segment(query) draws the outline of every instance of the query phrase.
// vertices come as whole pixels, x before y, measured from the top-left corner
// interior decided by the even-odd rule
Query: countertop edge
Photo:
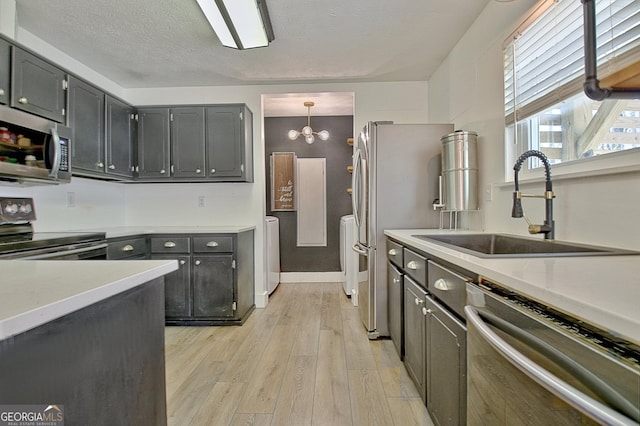
[[[137,265],[144,268],[133,273],[124,273],[114,281],[88,288],[84,291],[77,293],[65,298],[50,301],[42,306],[0,320],[0,341],[27,331],[68,314],[148,282],[178,269],[177,260],[146,260],[144,261],[137,261]],[[118,268],[120,262],[122,266],[129,265],[130,261],[108,261],[110,267]],[[21,261],[14,262],[27,263],[42,263],[47,261]],[[89,262],[105,262],[103,261],[83,261],[83,265],[89,265]],[[73,273],[72,267],[69,273]]]

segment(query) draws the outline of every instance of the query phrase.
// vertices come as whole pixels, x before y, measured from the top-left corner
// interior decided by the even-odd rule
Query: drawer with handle
[[[403,246],[391,240],[387,240],[387,256],[390,261],[397,266],[404,267],[403,262]]]
[[[146,237],[136,237],[136,238],[108,240],[107,259],[112,260],[119,260],[131,258],[145,258],[147,255],[147,241]]]
[[[204,253],[221,252],[233,252],[233,237],[226,235],[210,235],[206,236],[198,236],[193,238],[193,246],[194,252]]]
[[[403,268],[407,275],[414,279],[415,281],[426,289],[427,287],[427,259],[419,254],[412,251],[404,247],[403,252]]]
[[[166,236],[164,237],[151,237],[151,249],[152,253],[190,253],[190,238],[182,236]]]
[[[466,283],[473,280],[430,260],[428,262],[428,291],[447,305],[451,309],[464,318],[464,306],[466,303]]]

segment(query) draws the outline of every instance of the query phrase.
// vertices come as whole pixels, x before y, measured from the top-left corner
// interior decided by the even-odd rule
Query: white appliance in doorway
[[[341,216],[340,225],[340,263],[343,276],[343,288],[346,295],[352,298],[353,303],[357,306],[357,289],[358,255],[352,249],[355,242],[355,220],[353,215]]]
[[[265,263],[267,267],[266,277],[268,294],[271,294],[277,287],[280,281],[280,266],[279,243],[279,218],[272,216],[267,216],[265,219],[266,235],[266,254]]]

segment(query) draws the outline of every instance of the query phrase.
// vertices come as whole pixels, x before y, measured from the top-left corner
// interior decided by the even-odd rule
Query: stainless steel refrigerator
[[[441,137],[453,132],[453,124],[394,124],[390,122],[369,122],[363,129],[354,145],[352,194],[353,210],[357,228],[357,240],[352,248],[359,254],[358,289],[357,293],[360,316],[371,340],[389,335],[387,308],[387,265],[385,229],[437,228],[439,224],[439,213],[433,209],[433,202],[438,196],[438,180],[441,168]]]

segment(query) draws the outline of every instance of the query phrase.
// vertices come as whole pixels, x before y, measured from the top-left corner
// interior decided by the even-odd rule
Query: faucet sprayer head
[[[524,214],[523,213],[523,209],[520,195],[521,194],[517,191],[513,193],[513,203],[512,212],[511,214],[513,218],[522,218]]]

